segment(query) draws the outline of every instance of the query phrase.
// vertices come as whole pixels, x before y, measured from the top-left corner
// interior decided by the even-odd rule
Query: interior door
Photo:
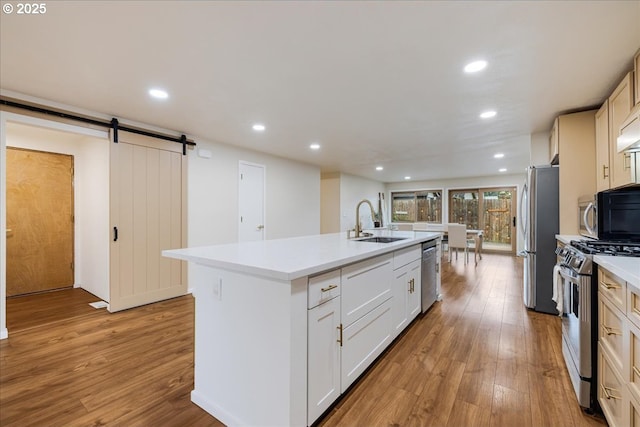
[[[240,162],[239,167],[239,242],[248,241],[263,240],[265,231],[264,208],[265,169],[262,165]]]
[[[110,273],[110,293],[109,310],[113,312],[187,294],[186,269],[184,262],[160,256],[162,250],[186,247],[186,156],[182,156],[182,145],[119,131],[119,143],[111,143],[110,156],[110,190],[111,194],[110,211],[111,224]]]
[[[7,220],[6,251],[7,259],[6,274],[7,296],[14,296],[74,286],[74,234],[73,215],[74,211],[73,174],[73,156],[61,154],[7,147],[7,167],[6,172],[7,192],[6,196]]]

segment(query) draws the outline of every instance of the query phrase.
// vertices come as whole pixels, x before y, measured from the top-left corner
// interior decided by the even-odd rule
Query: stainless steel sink
[[[361,239],[357,239],[358,241],[363,242],[388,243],[389,243],[401,240],[405,240],[407,238],[401,237],[388,237],[378,236],[376,237],[372,237]]]

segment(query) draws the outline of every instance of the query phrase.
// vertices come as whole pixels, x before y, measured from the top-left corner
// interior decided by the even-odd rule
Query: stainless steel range
[[[562,346],[565,362],[580,405],[591,410],[597,410],[597,386],[596,381],[597,365],[597,297],[597,265],[593,263],[593,255],[629,256],[640,257],[640,243],[624,242],[611,242],[585,239],[571,241],[569,245],[555,250],[559,260],[557,265],[563,286]]]

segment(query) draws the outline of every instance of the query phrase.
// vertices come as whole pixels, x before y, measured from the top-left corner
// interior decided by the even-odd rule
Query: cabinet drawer
[[[387,254],[350,265],[342,268],[341,282],[342,286],[341,294],[342,304],[342,323],[347,327],[387,299],[391,297],[391,285],[393,281],[393,272],[392,268],[393,254]]]
[[[403,249],[394,251],[393,256],[393,269],[395,270],[401,267],[421,258],[421,245],[416,245],[408,248]]]
[[[626,312],[628,319],[632,321],[639,329],[640,327],[640,294],[633,286],[628,286],[627,289],[627,312]]]
[[[599,291],[619,308],[622,312],[626,312],[626,282],[617,276],[601,268],[598,271],[598,287]]]
[[[628,407],[628,400],[625,394],[625,387],[619,373],[616,372],[606,354],[600,345],[598,353],[598,400],[601,406],[610,427],[622,427],[628,425],[627,422],[626,412]]]
[[[626,333],[628,337],[629,347],[629,359],[623,362],[628,364],[622,372],[625,377],[628,377],[628,385],[631,395],[636,398],[636,400],[640,401],[640,328],[639,328],[632,324],[628,324],[628,329]]]
[[[610,357],[614,367],[621,373],[623,372],[624,338],[624,328],[625,318],[621,311],[616,308],[612,303],[605,298],[599,298],[598,304],[599,306],[598,314],[599,318],[598,340]]]
[[[340,295],[341,289],[341,273],[339,269],[311,277],[308,280],[308,308],[312,308],[335,297]]]

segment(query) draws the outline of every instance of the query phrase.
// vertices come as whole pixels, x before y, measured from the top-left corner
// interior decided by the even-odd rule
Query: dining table
[[[474,258],[476,265],[478,260],[478,259],[482,259],[483,230],[477,229],[467,229],[466,231],[468,239],[473,239],[474,243]],[[443,233],[443,243],[448,235],[447,228],[444,224],[420,223],[416,223],[409,227],[415,231],[432,231],[439,232]]]

